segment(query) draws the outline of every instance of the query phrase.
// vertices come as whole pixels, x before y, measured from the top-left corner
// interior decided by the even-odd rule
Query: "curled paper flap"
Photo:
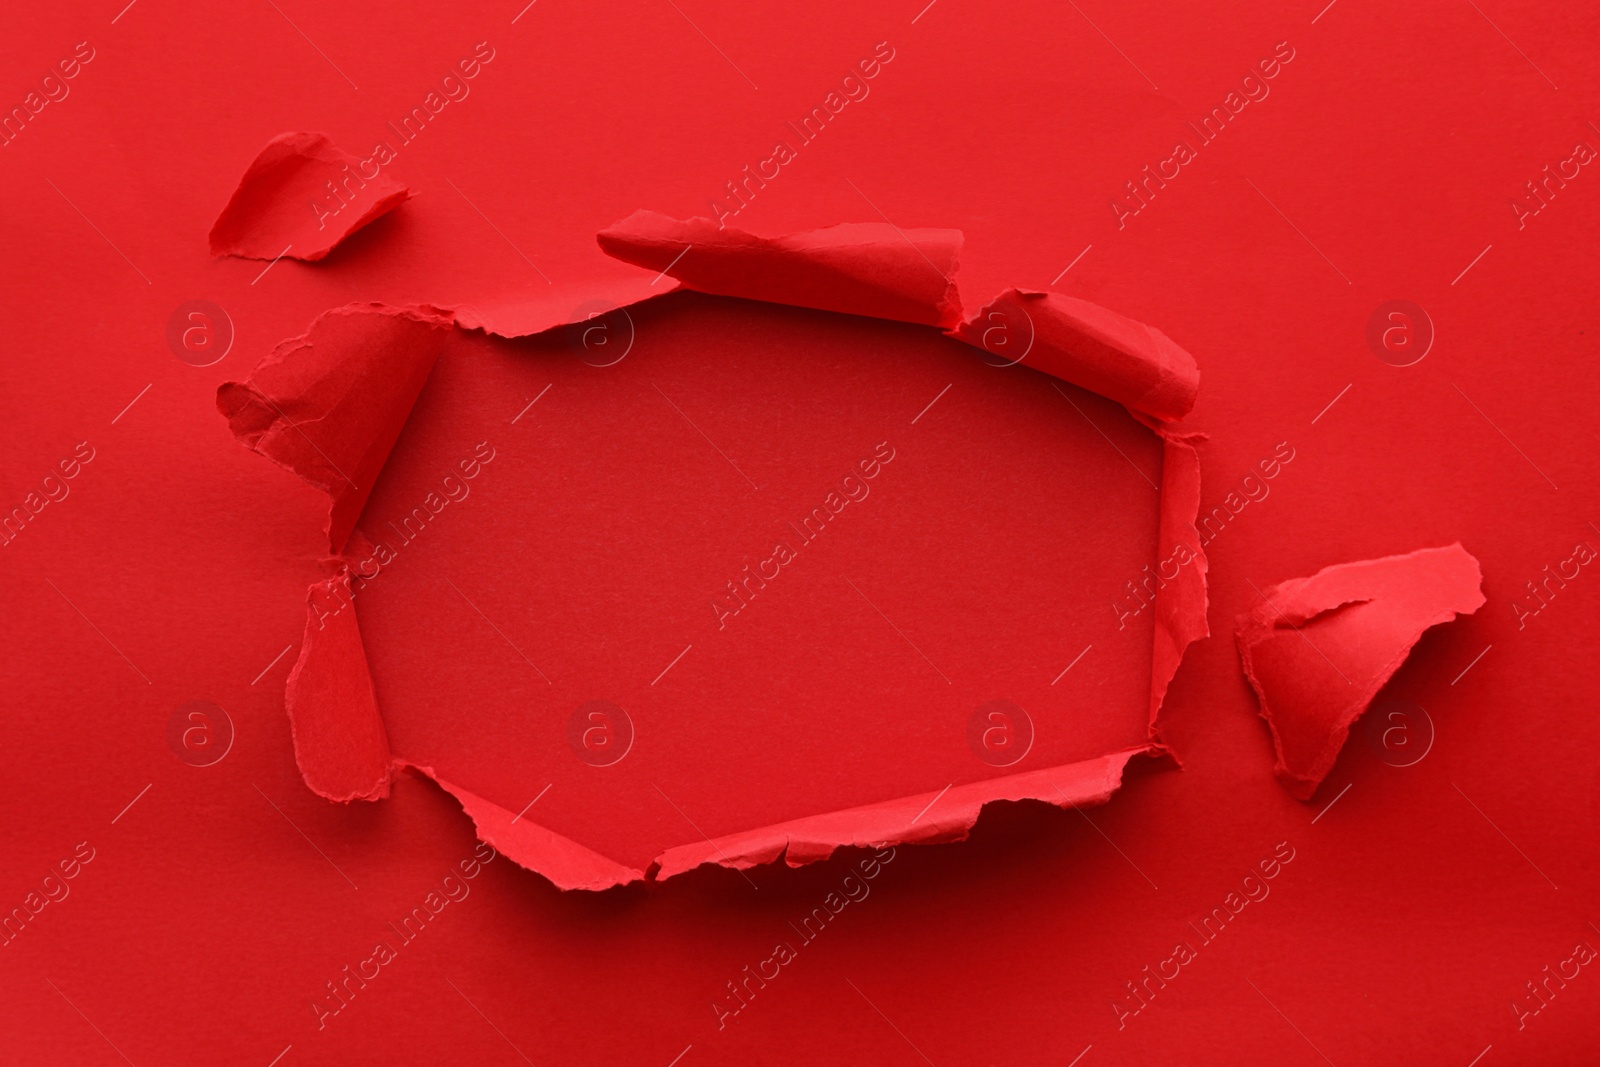
[[[597,235],[602,250],[616,258],[658,272],[652,286],[670,277],[695,291],[941,327],[964,342],[1118,401],[1137,415],[1163,423],[1183,418],[1193,408],[1199,387],[1199,368],[1190,354],[1157,329],[1090,302],[1059,294],[1016,288],[1006,289],[966,320],[953,279],[963,235],[958,230],[924,229],[904,231],[886,224],[858,223],[768,238],[718,226],[706,218],[679,220],[651,211],[639,211]],[[463,310],[463,324],[516,323],[514,336],[538,331],[550,316],[504,303],[487,313]]]
[[[1019,362],[1120,402],[1131,411],[1169,422],[1189,414],[1198,393],[1199,371],[1193,357],[1159,330],[1089,302],[1059,294],[1012,288],[1004,291],[952,331],[953,336],[1002,358]]]
[[[767,239],[732,228],[721,228],[705,217],[679,220],[643,209],[598,234],[599,246],[609,255],[680,281],[684,286],[700,292],[941,327],[955,326],[960,314],[954,275],[962,234],[959,230],[935,229],[902,230],[884,223],[850,223]]]
[[[452,318],[436,309],[353,304],[321,314],[304,335],[283,342],[253,370],[244,382],[225,382],[218,388],[217,405],[238,440],[324,491],[331,498],[327,530],[331,553],[340,554],[450,332]]]
[[[1246,675],[1261,701],[1261,713],[1272,731],[1277,757],[1276,774],[1296,799],[1308,800],[1331,768],[1351,728],[1428,628],[1475,611],[1485,603],[1479,562],[1458,543],[1397,556],[1330,566],[1307,578],[1288,580],[1266,591],[1265,599],[1237,619],[1237,639]]]
[[[270,140],[249,167],[209,233],[212,254],[269,260],[284,257],[313,262],[325,258],[342,240],[408,200],[415,192],[381,171],[369,178],[362,174],[362,161],[338,148],[324,133],[290,132]]]
[[[1166,751],[1161,745],[1147,745],[1076,763],[958,785],[939,791],[823,814],[670,849],[657,858],[656,880],[664,880],[708,863],[741,870],[783,859],[791,868],[829,858],[839,848],[964,841],[986,805],[998,801],[1039,800],[1065,809],[1106,803],[1120,786],[1126,763],[1136,755],[1163,755]]]
[[[309,788],[332,801],[377,800],[389,796],[391,755],[367,662],[353,601],[343,578],[330,578],[309,587],[306,626],[301,651],[286,683],[286,699],[297,763]]]

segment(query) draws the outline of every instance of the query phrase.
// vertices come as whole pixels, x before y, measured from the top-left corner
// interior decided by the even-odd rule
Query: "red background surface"
[[[7,509],[82,440],[96,457],[0,556],[5,648],[4,909],[15,907],[82,840],[96,856],[0,955],[4,1047],[16,1062],[601,1062],[1146,1063],[1585,1063],[1600,1040],[1600,979],[1585,969],[1519,1031],[1510,1003],[1595,931],[1600,790],[1589,670],[1600,596],[1586,570],[1519,630],[1513,604],[1527,582],[1595,533],[1592,312],[1597,195],[1587,167],[1520,229],[1508,202],[1594,131],[1596,15],[1575,4],[1266,5],[980,9],[957,3],[763,10],[701,2],[588,9],[557,3],[431,7],[250,5],[223,12],[145,0],[14,12],[1,50],[6,108],[85,38],[97,56],[0,156],[8,356],[0,398]],[[326,307],[357,299],[445,301],[547,287],[524,256],[564,289],[631,275],[595,250],[592,233],[640,206],[693,215],[884,39],[897,56],[737,222],[769,234],[851,220],[961,227],[968,237],[960,283],[973,304],[1004,284],[1051,285],[1159,326],[1199,359],[1207,511],[1284,440],[1297,458],[1211,542],[1213,631],[1179,671],[1164,722],[1186,769],[1136,774],[1111,806],[1082,815],[1025,805],[989,813],[966,844],[906,849],[721,1032],[709,1004],[848,874],[859,853],[800,870],[700,871],[660,886],[568,895],[498,859],[322,1031],[307,1003],[475,847],[469,822],[433,787],[406,779],[385,805],[330,806],[301,785],[282,709],[283,647],[298,644],[318,525],[318,497],[230,440],[213,392]],[[1459,540],[1484,562],[1487,607],[1429,635],[1385,692],[1426,707],[1438,733],[1425,759],[1403,770],[1380,762],[1359,727],[1321,793],[1299,805],[1272,780],[1270,742],[1236,662],[1230,622],[1268,584],[1324,565]],[[360,153],[482,39],[497,57],[393,166],[421,195],[315,267],[210,259],[204,235],[250,158],[275,133],[318,128]],[[1296,58],[1122,230],[1108,202],[1284,40]],[[1296,859],[1122,1030],[1111,1003],[1284,840]],[[227,308],[238,334],[226,360],[199,370],[172,357],[163,334],[173,308],[200,296]],[[239,732],[226,760],[199,770],[174,758],[164,732],[173,708],[195,698],[222,704]],[[1399,369],[1377,359],[1363,336],[1372,310],[1391,297],[1420,303],[1438,332],[1427,359]]]

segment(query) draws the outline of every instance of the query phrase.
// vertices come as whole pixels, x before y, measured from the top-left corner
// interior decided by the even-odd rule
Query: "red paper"
[[[1535,1067],[1588,1063],[1599,1044],[1599,724],[1588,666],[1600,652],[1595,335],[1600,6],[1571,3],[1200,5],[1020,4],[997,19],[969,6],[739,3],[434,5],[184,5],[63,1],[8,10],[0,139],[7,357],[0,365],[4,720],[1,1061],[56,1064],[650,1064],[675,1067],[777,1063]],[[1204,365],[1204,383],[1174,434],[1205,434],[1189,456],[1100,393],[1039,374],[1021,315],[983,321],[989,344],[901,342],[868,317],[824,337],[825,313],[683,293],[665,254],[637,267],[601,252],[594,236],[642,206],[772,239],[848,222],[965,234],[955,274],[962,322],[1010,288],[1084,300],[1160,329]],[[1360,718],[1310,805],[1285,790],[1234,639],[1195,642],[1174,674],[1159,663],[1195,624],[1160,537],[1180,455],[1195,464],[1209,603],[1229,629],[1276,581],[1458,540],[1482,563],[1484,608],[1424,633]],[[217,388],[348,304],[443,309],[442,349],[340,552],[328,546],[329,494],[241,445],[215,407]],[[1107,727],[1102,756],[1146,738],[1152,691],[1166,680],[1159,734],[1181,764],[1134,758],[1109,803],[1066,811],[1040,801],[989,803],[964,841],[650,878],[658,847],[707,846],[650,780],[716,841],[858,806],[946,793],[911,828],[939,819],[962,788],[1094,756],[1052,751],[1069,727]],[[383,803],[331,803],[306,785],[295,747],[324,723],[285,716],[286,688],[325,585],[488,439],[497,456],[329,627],[357,633],[389,757],[375,772],[330,761],[324,792],[390,790]],[[211,254],[207,234],[262,147],[284,130],[325,130],[337,146],[418,194],[315,262]],[[898,457],[720,636],[734,645],[668,644],[751,555],[885,437]],[[887,703],[838,701],[794,723],[771,714],[864,660],[817,655],[770,687],[734,653],[792,622],[827,580],[845,595],[804,648],[850,640],[881,660]],[[1010,698],[1033,716],[1033,748],[1009,769],[978,762],[966,746],[967,718],[989,699]],[[559,881],[616,880],[587,853],[647,878],[606,892],[563,892],[477,838],[582,841]],[[962,701],[839,576],[853,580],[968,695]],[[679,710],[724,675],[745,681],[748,697]],[[729,540],[696,553],[675,500]],[[762,488],[754,491],[651,386],[651,380]],[[634,729],[578,715],[606,698],[630,712]],[[573,692],[606,672],[649,694]],[[552,680],[548,684],[443,579],[449,578]],[[1076,640],[1081,605],[1109,634]]]
[[[331,553],[341,552],[382,468],[442,348],[451,319],[431,309],[404,309],[354,305],[323,314],[305,336],[285,341],[257,366],[246,383],[225,383],[218,391],[218,407],[241,442],[290,470],[329,496],[328,542]]]
[[[599,234],[600,248],[616,258],[669,276],[698,291],[936,326],[954,326],[959,314],[954,276],[962,234],[953,230],[900,230],[889,224],[853,223],[777,238],[760,238],[732,227],[719,227],[707,217],[681,221],[648,211],[639,211]]]
[[[1168,684],[1188,643],[1205,633],[1204,555],[1194,525],[1198,496],[1198,471],[1192,439],[1163,428],[1156,436],[1102,401],[1075,391],[1079,399],[1031,371],[996,365],[922,327],[883,325],[867,329],[824,311],[785,311],[760,304],[646,295],[645,301],[604,314],[602,328],[585,319],[555,327],[504,353],[482,335],[452,333],[447,312],[352,306],[323,316],[305,337],[286,342],[243,384],[225,385],[218,402],[242,441],[318,485],[331,499],[330,543],[340,556],[340,576],[312,588],[304,643],[286,692],[299,762],[309,786],[331,800],[376,799],[387,794],[389,766],[411,766],[434,778],[461,801],[486,842],[564,888],[603,888],[650,876],[665,878],[705,862],[739,868],[783,858],[792,866],[824,859],[840,846],[964,838],[987,801],[1032,799],[1062,806],[1102,803],[1115,790],[1130,756],[1163,752],[1155,722]],[[459,494],[463,522],[468,521],[469,483],[488,472],[484,485],[507,476],[504,466],[490,468],[501,449],[486,439],[468,450],[456,422],[482,423],[482,399],[462,408],[463,396],[527,396],[517,412],[507,411],[496,425],[515,426],[529,411],[539,421],[561,401],[555,398],[534,409],[549,389],[596,391],[591,421],[606,407],[625,405],[629,420],[608,430],[629,455],[653,449],[679,464],[661,471],[669,481],[712,456],[735,493],[730,501],[721,487],[702,503],[690,506],[698,478],[638,513],[639,489],[626,490],[616,471],[584,469],[594,459],[594,445],[573,437],[577,452],[553,451],[539,463],[557,477],[535,470],[526,492],[495,507],[524,516],[499,539],[464,532],[461,551],[473,554],[500,542],[538,541],[536,530],[553,522],[585,538],[601,536],[584,528],[595,521],[591,494],[617,494],[609,505],[659,535],[675,526],[694,539],[697,565],[716,568],[718,555],[740,564],[740,549],[720,535],[706,541],[703,516],[761,489],[662,388],[656,376],[683,375],[669,362],[652,371],[653,362],[680,344],[723,346],[723,359],[783,347],[782,336],[810,338],[778,364],[762,358],[773,385],[795,375],[793,383],[771,397],[726,398],[722,410],[764,412],[782,404],[825,402],[835,407],[849,389],[871,402],[860,411],[857,450],[871,449],[853,465],[829,443],[813,456],[793,433],[758,415],[756,423],[795,458],[805,457],[805,480],[840,466],[849,473],[830,492],[825,483],[811,495],[825,494],[828,508],[806,512],[803,492],[791,490],[790,522],[739,535],[738,545],[776,538],[781,551],[794,555],[830,521],[837,521],[848,498],[869,499],[874,480],[887,471],[898,449],[886,439],[871,445],[870,436],[898,424],[910,433],[956,383],[939,388],[927,377],[922,412],[909,411],[885,424],[878,406],[907,395],[901,377],[935,353],[933,374],[952,374],[965,381],[961,395],[993,406],[987,431],[1011,442],[1008,461],[1035,480],[1060,462],[1049,453],[1064,446],[1032,440],[1024,426],[1048,411],[1047,422],[1066,424],[1080,441],[1074,461],[1140,503],[1128,520],[1104,516],[1086,529],[1101,547],[1083,541],[1075,554],[1097,574],[1096,591],[1062,589],[1061,619],[1085,635],[1081,655],[1101,641],[1101,657],[1123,662],[1127,689],[1107,691],[1104,726],[1059,726],[1039,740],[1033,764],[999,776],[966,758],[950,762],[964,731],[948,727],[943,742],[913,742],[901,757],[907,769],[894,780],[926,789],[893,800],[863,767],[824,789],[815,786],[762,800],[747,797],[726,812],[695,801],[700,820],[688,818],[654,779],[635,778],[632,787],[654,789],[689,825],[662,825],[660,814],[633,825],[636,817],[606,810],[615,803],[598,794],[577,812],[561,813],[562,799],[552,799],[532,816],[517,810],[523,800],[506,790],[508,783],[548,775],[558,779],[563,762],[544,741],[493,710],[509,687],[540,681],[528,695],[536,720],[552,722],[590,695],[632,693],[626,702],[637,708],[661,697],[655,683],[699,642],[703,649],[718,647],[731,619],[748,608],[766,611],[770,596],[754,597],[783,574],[777,549],[750,575],[760,557],[746,557],[725,590],[702,578],[699,594],[690,586],[663,598],[656,563],[646,557],[642,573],[634,553],[611,546],[590,563],[588,546],[508,555],[494,550],[500,581],[530,600],[572,588],[571,582],[591,583],[597,564],[627,578],[629,605],[661,601],[641,614],[648,620],[698,598],[710,606],[677,622],[686,642],[676,650],[662,644],[653,626],[625,637],[616,627],[638,625],[618,619],[603,624],[609,640],[644,640],[642,655],[660,657],[661,675],[642,688],[643,676],[630,682],[625,659],[606,658],[547,693],[553,682],[524,650],[477,602],[482,585],[470,596],[452,579],[407,569],[428,524]],[[797,668],[808,659],[836,660],[843,650],[827,641],[832,616],[854,604],[862,641],[890,643],[858,678],[842,673],[845,689],[794,680],[771,691],[768,715],[785,724],[766,727],[772,743],[787,747],[795,735],[818,732],[817,713],[882,688],[885,713],[921,734],[940,718],[960,724],[963,705],[990,707],[984,700],[1014,691],[1018,678],[1003,682],[1004,691],[955,684],[847,574],[831,579],[814,572],[789,584],[821,614],[780,640]],[[862,240],[861,228],[838,227],[802,237],[734,243],[715,256],[730,281],[718,288],[782,288],[790,305],[825,305],[838,302],[827,290],[831,268],[812,266],[844,261],[866,276],[893,277],[915,266],[900,247]],[[1193,361],[1159,335],[1088,305],[1070,307],[1075,321],[1118,322],[1103,339],[1084,346],[1053,333],[1044,343],[1063,354],[1052,364],[1067,373],[1100,381],[1140,404],[1149,367],[1178,364],[1193,382]],[[1006,504],[1004,484],[987,486],[988,474],[947,467],[938,483],[915,492],[933,507],[924,520],[942,518],[968,491],[986,493],[992,507],[1027,508],[1029,538],[1041,536],[1067,547],[1050,533],[1051,523],[1069,519],[1076,510],[1066,497],[1056,510],[1040,514],[1026,496]],[[516,681],[498,675],[461,677],[417,667],[481,654],[471,642],[440,631],[438,597],[465,609],[471,626],[484,625],[517,655],[511,662]],[[731,664],[724,669],[729,687],[720,698],[703,681],[693,702],[671,704],[671,715],[709,718],[734,714],[759,682],[742,679],[743,669]],[[880,596],[897,593],[896,582],[922,581],[922,563],[880,555],[872,559],[843,558],[832,566],[852,570]],[[1014,580],[995,556],[1051,567],[1041,550],[999,549],[981,551],[962,567],[994,570],[987,582]],[[1039,664],[1026,688],[1037,710],[1066,693],[1055,687],[1071,667]],[[922,696],[894,693],[892,678],[908,650],[924,660],[923,680],[935,688]],[[469,731],[498,739],[492,748],[468,759],[460,736],[463,721],[476,724]],[[549,509],[575,478],[584,488],[570,519]],[[897,317],[897,296],[854,297],[857,312],[872,304],[887,318]],[[1042,723],[1012,701],[1003,715],[1025,720],[1029,750]],[[765,760],[763,775],[808,773],[803,762]],[[1037,638],[1020,632],[1004,644],[1044,654]],[[673,759],[678,764],[693,760],[689,752],[721,744],[708,734]],[[1139,510],[1154,518],[1154,528],[1130,538]],[[425,597],[408,608],[396,596],[410,597],[419,578],[427,583]],[[618,331],[610,349],[595,347],[592,330]],[[923,624],[972,625],[957,615],[933,614]],[[862,343],[881,354],[855,369]],[[1154,462],[1148,474],[1128,456],[1129,448]],[[770,811],[771,825],[751,824],[749,811]],[[1042,633],[1056,657],[1065,654],[1052,637],[1056,622]],[[781,265],[777,280],[761,281],[768,262]],[[946,401],[947,408],[929,420],[926,435],[959,401]],[[812,369],[803,369],[812,352],[830,353]],[[544,312],[507,309],[527,322]],[[1106,433],[1143,442],[1119,447]],[[1136,563],[1141,541],[1157,550]],[[767,654],[763,675],[783,669]],[[695,403],[700,419],[724,417]],[[943,534],[917,551],[940,550]],[[788,246],[810,249],[805,254],[771,252]],[[626,784],[633,764],[611,776]],[[721,830],[706,841],[701,822]],[[672,743],[654,740],[662,759]],[[700,787],[715,786],[715,775],[703,775]],[[447,439],[463,460],[437,445]],[[674,394],[694,389],[669,380]],[[607,386],[597,370],[607,371],[617,384]],[[1022,532],[1014,528],[1003,533],[1000,544]],[[430,660],[418,660],[416,649],[427,647]],[[1058,761],[1038,770],[1041,758]],[[452,694],[442,706],[434,696]],[[398,460],[387,459],[403,443]],[[691,729],[681,717],[676,730]],[[946,241],[952,251],[960,235]],[[829,417],[837,427],[841,410]]]
[[[1008,360],[1020,362],[1119,401],[1131,410],[1162,420],[1177,420],[1190,413],[1199,387],[1199,372],[1194,359],[1157,329],[1088,302],[1059,294],[1009,288],[961,324],[955,335]]]
[[[210,232],[212,254],[269,260],[285,257],[307,261],[320,261],[349,236],[389,212],[414,195],[413,191],[373,165],[371,175],[365,171],[373,163],[341,151],[325,133],[286,133],[270,141],[250,165]]]
[[[1267,590],[1263,599],[1237,620],[1237,638],[1244,669],[1261,702],[1261,714],[1271,728],[1277,755],[1276,773],[1290,793],[1300,800],[1309,800],[1333,764],[1352,725],[1403,662],[1425,630],[1473,612],[1485,603],[1479,562],[1458,544],[1379,559],[1330,566],[1307,578],[1288,580]]]

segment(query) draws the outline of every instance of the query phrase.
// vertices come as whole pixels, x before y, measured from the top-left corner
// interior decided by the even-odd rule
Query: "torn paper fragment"
[[[342,240],[408,200],[415,191],[380,171],[366,176],[359,159],[339,149],[324,133],[289,132],[272,139],[254,160],[209,233],[212,254],[269,260],[284,257],[316,262],[329,254]]]
[[[901,229],[882,223],[844,224],[767,239],[733,228],[720,228],[708,218],[679,220],[643,209],[598,234],[599,246],[609,255],[681,282],[685,286],[700,292],[940,327],[955,326],[960,314],[954,276],[962,232],[948,229]]]
[[[308,786],[319,795],[333,801],[376,800],[389,796],[391,758],[385,728],[375,695],[350,588],[344,579],[332,578],[312,585],[308,591],[307,621],[300,654],[286,682],[286,701],[297,763]]]
[[[292,471],[331,497],[327,530],[332,554],[341,552],[441,350],[453,332],[451,317],[432,308],[400,308],[353,304],[321,314],[306,334],[283,342],[255,368],[244,382],[225,382],[218,388],[217,405],[240,442]]]
[[[1237,619],[1237,637],[1245,673],[1260,699],[1261,711],[1273,734],[1277,757],[1276,774],[1298,800],[1309,799],[1334,763],[1351,726],[1398,668],[1426,629],[1479,609],[1484,603],[1479,562],[1459,544],[1407,554],[1328,567],[1307,578],[1286,581],[1266,591],[1265,598]]]
[[[1120,402],[1131,410],[1166,422],[1181,418],[1191,411],[1198,391],[1199,369],[1192,356],[1157,329],[1090,302],[1058,294],[1013,288],[1006,290],[953,331],[953,335],[1010,363],[1021,363]]]
[[[806,818],[669,849],[658,858],[655,876],[658,882],[708,863],[741,870],[783,859],[788,866],[795,867],[828,859],[839,848],[964,841],[986,805],[998,801],[1038,800],[1066,809],[1103,804],[1120,788],[1125,767],[1134,756],[1165,756],[1166,748],[1153,743],[1072,764],[958,785],[932,792]]]

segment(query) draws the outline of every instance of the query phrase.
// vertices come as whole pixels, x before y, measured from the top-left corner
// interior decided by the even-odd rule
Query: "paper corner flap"
[[[285,257],[311,262],[323,259],[345,239],[414,196],[415,191],[377,168],[368,176],[364,161],[339,149],[327,134],[316,132],[288,132],[271,139],[251,162],[208,234],[212,255],[268,260]]]
[[[660,882],[707,864],[742,870],[783,859],[790,868],[825,860],[841,847],[885,847],[906,844],[965,841],[986,804],[1004,801],[1036,800],[1067,808],[1104,804],[1120,788],[1127,763],[1136,756],[1171,757],[1168,749],[1154,743],[1079,762],[954,786],[937,791],[804,818],[669,849],[656,859],[654,878]]]
[[[762,237],[700,217],[682,220],[642,209],[596,234],[600,249],[612,257],[670,277],[699,292],[945,328],[956,326],[961,313],[954,277],[963,234],[957,229],[899,229],[885,223],[849,223],[774,237]]]
[[[1167,423],[1181,419],[1192,410],[1199,392],[1199,368],[1193,356],[1158,329],[1091,302],[1053,292],[1007,288],[951,331],[953,336],[1004,359],[1013,360],[1122,403],[1127,408]]]
[[[395,307],[372,303],[348,305],[321,313],[304,335],[283,341],[241,381],[226,381],[217,388],[217,406],[238,441],[292,472],[330,497],[327,533],[332,554],[340,553],[454,325],[452,313],[428,306]]]
[[[1268,589],[1259,603],[1236,618],[1236,635],[1243,671],[1255,692],[1274,741],[1277,776],[1293,797],[1308,801],[1332,767],[1353,723],[1363,714],[1429,628],[1477,611],[1485,603],[1480,562],[1459,543],[1404,554],[1326,566],[1309,577],[1287,580]],[[1315,626],[1315,636],[1303,631]]]

